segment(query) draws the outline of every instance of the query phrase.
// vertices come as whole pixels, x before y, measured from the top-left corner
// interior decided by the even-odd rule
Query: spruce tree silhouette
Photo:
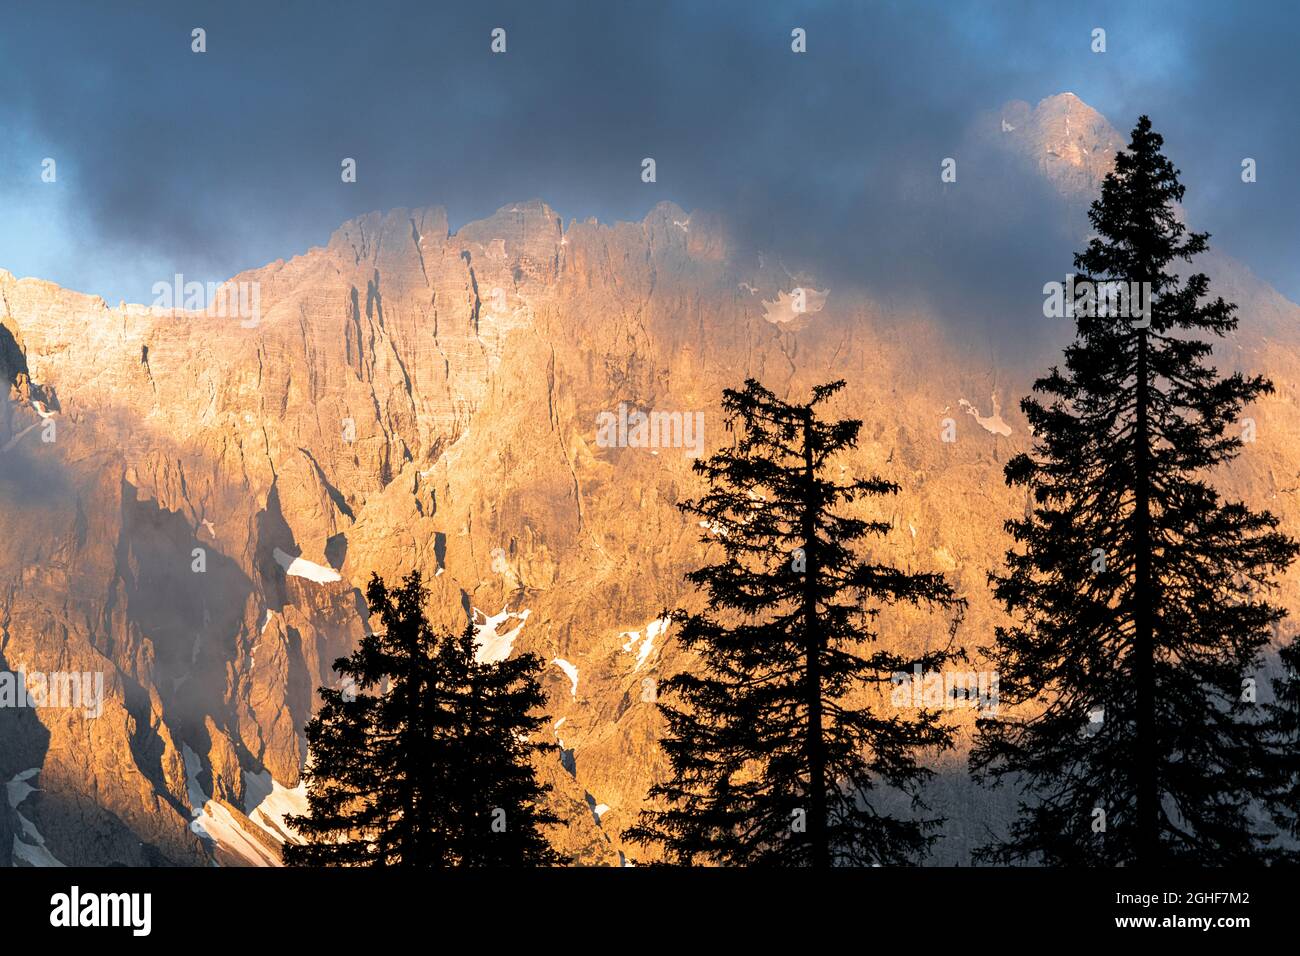
[[[521,654],[497,663],[478,663],[472,626],[459,635],[435,635],[423,610],[429,597],[418,572],[412,572],[395,591],[374,574],[367,588],[367,604],[384,629],[365,636],[352,656],[335,661],[333,668],[342,678],[343,689],[319,688],[322,706],[305,728],[310,757],[304,776],[308,789],[308,814],[285,819],[307,842],[284,845],[284,863],[305,866],[540,866],[565,862],[542,837],[538,827],[560,821],[539,805],[550,788],[537,782],[531,756],[556,749],[554,744],[530,743],[527,737],[547,720],[536,711],[545,703],[536,677],[544,665],[535,655]]]
[[[444,766],[451,772],[445,801],[450,834],[450,859],[459,866],[556,865],[567,862],[544,838],[539,827],[562,822],[541,805],[551,786],[539,784],[531,761],[534,754],[559,751],[555,743],[533,743],[528,738],[547,722],[539,710],[546,702],[537,677],[545,665],[535,654],[522,653],[492,664],[476,661],[476,642],[470,627],[457,637],[444,640],[438,653],[440,719],[449,731]]]
[[[989,575],[995,594],[1017,621],[999,629],[989,654],[1000,675],[1001,712],[980,721],[970,763],[977,778],[996,784],[1011,779],[1025,796],[1007,839],[978,851],[980,860],[1110,865],[1215,864],[1257,861],[1265,835],[1249,810],[1276,788],[1260,770],[1275,764],[1275,746],[1261,728],[1261,709],[1244,690],[1283,611],[1264,598],[1272,577],[1294,560],[1296,544],[1277,531],[1274,516],[1219,497],[1203,476],[1236,457],[1243,444],[1233,429],[1245,404],[1273,390],[1263,378],[1221,374],[1210,364],[1211,342],[1236,328],[1235,306],[1209,296],[1209,280],[1199,272],[1182,278],[1172,267],[1206,250],[1208,235],[1186,232],[1177,205],[1185,192],[1148,118],[1141,117],[1088,213],[1095,235],[1073,262],[1084,280],[1150,283],[1147,315],[1121,316],[1098,294],[1075,310],[1076,339],[1065,351],[1065,370],[1054,367],[1033,386],[1047,403],[1030,396],[1020,404],[1036,437],[1033,449],[1006,464],[1007,483],[1027,489],[1026,516],[1006,522],[1015,545],[1007,552],[1007,573]]]
[[[843,381],[816,387],[808,404],[787,404],[752,379],[740,390],[724,390],[723,403],[729,430],[739,423],[743,432],[736,445],[694,465],[711,485],[705,496],[678,506],[708,529],[701,540],[722,546],[722,560],[687,575],[707,593],[707,612],[674,612],[680,642],[702,659],[703,672],[678,674],[662,684],[663,693],[679,697],[683,707],[660,704],[669,732],[661,744],[672,766],[672,779],[651,788],[663,807],[644,811],[625,838],[640,845],[661,844],[668,862],[821,867],[909,862],[927,849],[939,820],[895,818],[881,808],[874,792],[882,783],[910,795],[914,811],[926,810],[918,791],[931,772],[918,762],[918,751],[951,747],[950,734],[933,710],[891,716],[863,701],[870,689],[917,665],[938,668],[961,652],[935,649],[914,660],[873,647],[877,615],[885,604],[926,604],[953,611],[949,646],[964,604],[938,574],[914,574],[860,559],[851,548],[869,535],[885,535],[890,524],[837,515],[834,509],[861,497],[895,495],[899,487],[878,477],[838,484],[826,476],[837,453],[855,447],[861,421],[819,421],[817,408],[843,387]]]
[[[1300,638],[1293,638],[1280,652],[1281,673],[1274,682],[1275,699],[1270,708],[1269,731],[1277,760],[1270,773],[1274,788],[1268,799],[1270,815],[1281,833],[1291,838],[1290,846],[1283,837],[1272,849],[1271,857],[1276,862],[1300,863],[1300,851],[1296,848],[1300,839]]]

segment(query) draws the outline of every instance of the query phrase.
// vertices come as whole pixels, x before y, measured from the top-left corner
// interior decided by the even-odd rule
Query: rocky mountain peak
[[[1115,152],[1124,146],[1124,139],[1101,114],[1070,91],[1043,98],[1032,110],[1025,101],[1010,101],[1001,108],[1000,133],[1059,190],[1069,198],[1086,198],[1095,193],[1101,180],[1112,167]]]

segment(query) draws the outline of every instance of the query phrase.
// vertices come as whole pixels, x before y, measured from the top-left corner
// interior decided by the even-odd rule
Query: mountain
[[[1046,98],[1033,108],[1023,101],[1012,101],[1002,107],[997,135],[1036,166],[1040,174],[1069,199],[1091,201],[1095,196],[1098,184],[1112,166],[1115,152],[1126,145],[1126,141],[1101,114],[1094,110],[1072,93],[1067,92]]]
[[[102,713],[90,719],[83,708],[0,708],[0,846],[15,864],[264,865],[277,861],[284,814],[302,808],[303,731],[317,687],[368,626],[361,592],[372,570],[390,579],[418,567],[432,590],[435,622],[457,630],[472,619],[487,657],[531,649],[552,663],[545,679],[552,733],[565,749],[542,769],[566,825],[555,840],[583,863],[625,862],[619,834],[641,807],[651,781],[664,773],[653,681],[692,665],[661,620],[664,609],[699,601],[682,579],[703,557],[709,532],[683,519],[674,504],[699,492],[691,460],[730,441],[719,412],[720,391],[752,375],[784,395],[842,375],[849,383],[835,411],[864,419],[861,447],[843,463],[847,474],[881,473],[903,485],[898,498],[873,505],[896,529],[881,545],[892,563],[945,573],[971,603],[959,637],[970,649],[988,640],[998,616],[984,580],[1007,546],[1001,523],[1027,503],[1003,484],[1001,466],[1030,440],[1017,402],[1063,341],[1010,353],[958,340],[942,317],[901,310],[742,248],[720,219],[663,202],[638,223],[568,222],[543,202],[530,200],[453,231],[440,207],[373,213],[343,224],[324,247],[234,277],[216,298],[258,305],[233,315],[119,303],[0,273],[0,517],[0,672],[103,674]],[[1300,309],[1224,254],[1211,264],[1217,289],[1240,303],[1243,328],[1220,348],[1223,363],[1271,374],[1279,391],[1252,411],[1258,437],[1223,481],[1232,492],[1281,514],[1285,531],[1300,535]],[[981,131],[1035,168],[1061,193],[1063,216],[1094,192],[1121,140],[1097,112],[1069,94],[985,116]],[[935,860],[958,861],[1010,812],[1011,796],[972,788],[960,753],[941,762],[934,800],[951,818]],[[658,447],[628,447],[600,424],[640,410],[669,414]],[[898,613],[887,626],[897,648],[918,648],[944,635],[931,618]],[[1297,571],[1291,572],[1283,601],[1298,611]],[[945,418],[955,422],[957,441],[940,441]],[[952,713],[968,729],[975,714]]]

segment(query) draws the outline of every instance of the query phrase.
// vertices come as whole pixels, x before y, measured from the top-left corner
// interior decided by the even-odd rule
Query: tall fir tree
[[[1282,836],[1270,850],[1273,862],[1300,863],[1300,638],[1293,637],[1281,650],[1279,657],[1281,671],[1273,683],[1275,699],[1270,707],[1269,730],[1277,761],[1270,775],[1273,786],[1268,802],[1270,815]]]
[[[284,845],[285,864],[315,866],[428,866],[446,857],[445,836],[421,816],[430,798],[441,790],[435,779],[432,685],[438,680],[432,663],[438,643],[422,609],[427,595],[417,572],[392,591],[375,575],[366,589],[369,608],[381,621],[382,629],[366,635],[350,657],[337,660],[332,667],[341,679],[341,689],[320,687],[321,707],[305,728],[310,759],[303,775],[308,791],[308,814],[285,819],[307,842]]]
[[[911,573],[863,559],[853,550],[864,538],[888,532],[889,523],[842,516],[836,509],[863,496],[892,496],[899,486],[876,477],[839,484],[828,476],[838,454],[856,446],[861,421],[820,421],[817,409],[844,386],[842,381],[816,387],[808,404],[789,404],[750,379],[742,390],[723,391],[728,428],[742,427],[736,445],[694,465],[710,484],[703,498],[678,505],[707,528],[702,540],[722,546],[721,561],[689,573],[688,579],[707,593],[707,610],[697,614],[674,611],[680,643],[701,658],[702,672],[678,674],[662,684],[663,696],[679,698],[683,707],[660,703],[669,731],[662,743],[673,777],[650,790],[662,807],[645,811],[626,835],[631,842],[661,845],[667,862],[820,867],[910,862],[926,851],[939,820],[924,819],[920,788],[931,772],[917,760],[921,750],[951,747],[950,733],[934,710],[890,714],[864,700],[915,665],[934,670],[959,653],[949,649],[963,603],[940,575]],[[880,609],[891,604],[925,604],[953,612],[946,648],[909,658],[875,647]],[[877,792],[882,783],[911,797],[913,817],[890,815]]]
[[[1253,812],[1275,786],[1262,769],[1275,765],[1276,752],[1248,690],[1281,609],[1266,598],[1272,579],[1294,559],[1297,545],[1278,531],[1275,517],[1223,499],[1205,479],[1243,448],[1236,427],[1244,405],[1273,390],[1264,378],[1221,374],[1210,364],[1212,341],[1236,329],[1235,306],[1210,296],[1205,274],[1179,275],[1177,266],[1207,249],[1208,234],[1187,232],[1177,205],[1185,192],[1147,116],[1141,117],[1088,213],[1095,234],[1074,261],[1079,281],[1149,283],[1146,314],[1123,314],[1101,294],[1078,303],[1075,340],[1064,352],[1065,368],[1051,369],[1021,406],[1033,430],[1034,448],[1007,463],[1006,480],[1028,491],[1025,517],[1006,522],[1013,540],[1005,574],[990,575],[995,594],[1017,622],[997,629],[995,646],[986,650],[1000,674],[1002,712],[980,721],[970,763],[977,778],[995,783],[1011,780],[1022,792],[1019,813],[1005,840],[983,848],[978,857],[992,861],[1145,866],[1255,861],[1267,835]]]
[[[531,758],[536,754],[558,752],[557,744],[530,740],[548,719],[540,712],[546,701],[538,679],[544,664],[538,656],[525,652],[497,662],[479,663],[471,627],[457,637],[445,639],[439,649],[438,664],[442,688],[437,694],[443,720],[449,732],[447,768],[450,774],[444,813],[452,821],[449,858],[459,866],[497,867],[514,865],[547,866],[568,862],[548,843],[540,828],[562,822],[542,805],[551,786],[539,784]]]
[[[307,841],[284,846],[285,864],[311,866],[540,866],[564,862],[542,836],[539,827],[559,821],[540,805],[549,788],[537,782],[532,755],[555,750],[555,745],[528,741],[547,719],[538,712],[544,701],[537,677],[543,665],[535,655],[521,654],[501,662],[479,663],[472,627],[457,635],[436,635],[424,613],[429,594],[415,571],[394,591],[373,575],[367,589],[368,606],[383,628],[364,637],[353,655],[333,663],[343,688],[319,688],[322,706],[305,728],[310,758],[304,777],[308,788],[308,813],[285,821]]]

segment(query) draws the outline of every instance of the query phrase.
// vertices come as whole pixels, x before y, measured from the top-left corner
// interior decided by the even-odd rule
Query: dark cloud
[[[1291,118],[1300,70],[1292,48],[1300,16],[1293,4],[1091,4],[1057,12],[1058,4],[632,3],[238,3],[207,4],[35,4],[9,11],[0,41],[0,121],[55,149],[82,228],[105,258],[126,263],[163,257],[196,278],[218,278],[322,243],[342,220],[373,209],[443,203],[456,224],[511,202],[541,196],[566,217],[639,218],[662,198],[723,213],[745,240],[842,282],[857,281],[889,295],[924,288],[956,323],[977,324],[1041,304],[1040,283],[1067,270],[1071,245],[1058,201],[1030,175],[978,148],[968,134],[976,117],[1013,98],[1030,101],[1071,89],[1125,133],[1140,112],[1150,112],[1185,172],[1193,220],[1293,298],[1299,298],[1295,166],[1300,128]],[[126,269],[106,298],[145,299],[155,277]],[[957,187],[939,183],[939,162],[947,155],[960,160]],[[1260,183],[1240,184],[1240,158],[1258,158]],[[1097,25],[1108,30],[1108,53],[1091,54],[1088,34]],[[358,160],[359,183],[340,183],[341,158]],[[790,53],[791,28],[807,29],[808,53]],[[489,53],[489,32],[507,29],[507,54]],[[190,53],[190,30],[206,28],[208,53]],[[656,158],[658,183],[640,182],[640,160]]]

